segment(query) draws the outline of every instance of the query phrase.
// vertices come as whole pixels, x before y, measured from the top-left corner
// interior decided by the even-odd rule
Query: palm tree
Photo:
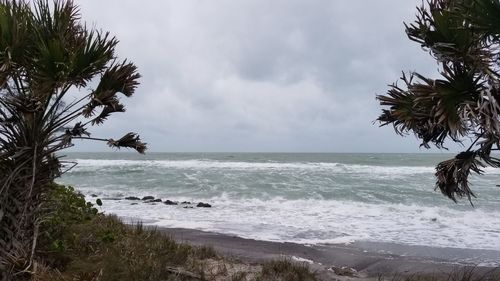
[[[33,268],[33,257],[36,245],[39,221],[36,215],[42,193],[47,191],[49,184],[62,173],[63,163],[56,153],[71,146],[74,139],[104,140],[110,146],[116,148],[127,147],[144,154],[146,146],[134,132],[116,140],[112,139],[93,138],[88,131],[89,126],[102,124],[113,113],[126,111],[120,100],[121,96],[129,97],[134,93],[140,77],[134,64],[118,60],[115,54],[117,39],[104,32],[92,29],[81,23],[79,11],[72,1],[55,1],[52,6],[47,0],[39,0],[32,4],[21,0],[0,0],[0,276],[1,280],[21,279]],[[70,94],[78,98],[68,98]],[[93,89],[88,85],[97,85]]]
[[[417,18],[415,22],[406,26],[406,32],[410,40],[417,42],[432,55],[440,67],[441,77],[437,79],[431,79],[417,73],[403,74],[401,80],[403,87],[393,83],[386,95],[376,96],[381,105],[385,107],[378,119],[382,126],[392,124],[396,132],[401,135],[412,133],[422,141],[422,146],[429,148],[431,144],[443,149],[446,140],[462,143],[467,140],[471,140],[471,145],[452,159],[439,163],[436,168],[436,187],[446,196],[456,202],[459,198],[465,197],[472,203],[471,198],[475,196],[469,185],[468,178],[470,173],[482,174],[485,166],[500,167],[500,159],[491,155],[492,151],[499,149],[500,139],[500,72],[499,56],[500,36],[500,2],[496,0],[429,0],[417,9]]]

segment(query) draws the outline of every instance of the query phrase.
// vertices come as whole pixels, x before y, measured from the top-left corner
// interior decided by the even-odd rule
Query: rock
[[[436,222],[437,220],[437,218],[432,218],[431,221]]]
[[[138,203],[132,203],[129,205],[138,205]]]
[[[95,194],[91,194],[91,197],[95,197],[94,198],[99,196]]]
[[[167,199],[164,203],[166,205],[178,205],[178,203]]]
[[[185,201],[181,202],[181,204],[190,204],[192,203],[188,201]]]
[[[126,197],[123,199],[130,200],[140,200],[140,198],[133,196],[128,196],[130,197]]]
[[[207,203],[199,202],[196,207],[200,207],[207,208],[213,207],[211,205]]]
[[[160,199],[153,199],[145,201],[145,203],[155,203],[162,202],[162,200]]]
[[[341,267],[332,266],[330,269],[337,275],[341,276],[354,277],[358,277],[358,273],[355,269],[348,267],[345,266]]]
[[[193,209],[193,207],[191,206],[185,206],[182,208],[189,209]]]
[[[143,200],[153,200],[156,198],[153,196],[146,196],[141,199]]]
[[[118,201],[122,199],[123,198],[113,197],[110,197],[106,198],[102,198],[102,200],[107,200]]]

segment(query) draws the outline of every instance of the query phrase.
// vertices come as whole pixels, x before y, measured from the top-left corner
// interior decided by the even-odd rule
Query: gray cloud
[[[418,151],[418,143],[413,137],[401,138],[395,135],[391,128],[379,128],[371,123],[381,111],[375,99],[375,94],[385,93],[388,84],[396,81],[402,70],[416,70],[427,74],[435,72],[436,66],[432,59],[415,44],[405,38],[403,21],[412,21],[419,1],[398,1],[390,0],[370,1],[284,0],[268,1],[240,0],[198,1],[194,0],[172,1],[128,1],[108,0],[104,1],[80,1],[82,18],[98,28],[108,30],[120,40],[118,55],[136,62],[143,76],[137,94],[126,102],[128,111],[94,130],[96,135],[116,135],[129,130],[136,130],[149,142],[151,151],[302,151],[377,152]],[[98,146],[83,144],[79,149],[96,150]]]

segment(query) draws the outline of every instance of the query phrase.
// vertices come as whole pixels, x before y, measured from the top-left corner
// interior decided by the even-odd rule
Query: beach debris
[[[127,196],[129,197],[125,197],[124,199],[129,200],[142,200],[138,197],[132,196]]]
[[[333,266],[329,269],[331,270],[337,275],[341,276],[354,277],[358,277],[358,271],[353,268],[352,268],[345,266],[339,267]]]
[[[291,259],[295,261],[304,263],[313,264],[314,262],[312,260],[300,257],[294,256],[292,254]]]
[[[208,208],[212,207],[211,205],[207,203],[200,202],[195,206],[197,207]]]
[[[143,200],[153,200],[156,198],[153,196],[146,196],[141,199]]]
[[[167,199],[168,200],[164,201],[164,204],[167,205],[178,205],[178,203]]]
[[[199,275],[189,271],[187,271],[181,268],[167,267],[166,270],[176,275],[177,276],[181,276],[184,281],[185,278],[189,278],[199,280],[204,280],[204,278],[201,278],[203,277]]]

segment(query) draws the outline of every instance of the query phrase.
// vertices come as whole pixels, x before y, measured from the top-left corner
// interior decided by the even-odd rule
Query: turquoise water
[[[90,194],[97,195],[104,200],[103,211],[145,220],[158,226],[193,228],[238,235],[243,237],[274,241],[286,241],[309,244],[326,243],[376,242],[440,247],[500,250],[500,186],[500,170],[487,168],[486,175],[471,178],[472,186],[478,197],[474,199],[475,209],[465,200],[457,205],[434,190],[434,168],[437,163],[452,156],[443,154],[269,154],[247,153],[151,153],[145,156],[130,153],[71,153],[66,159],[80,163],[61,178],[60,182],[74,185],[91,200]],[[176,201],[208,202],[214,207],[186,209],[181,206],[142,203],[134,205],[123,197],[148,195]]]

